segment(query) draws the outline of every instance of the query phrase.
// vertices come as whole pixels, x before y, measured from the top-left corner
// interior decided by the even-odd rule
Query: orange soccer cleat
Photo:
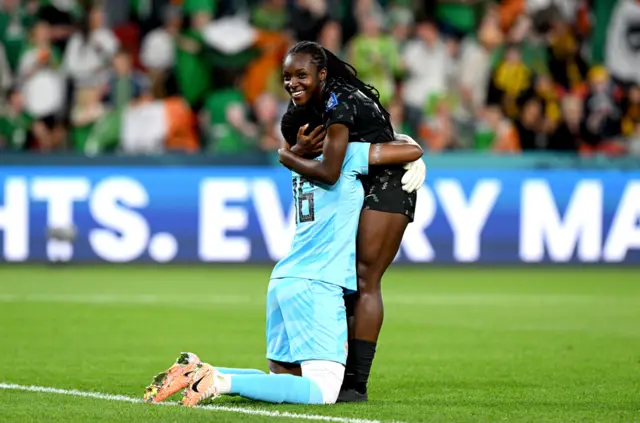
[[[224,377],[212,366],[206,363],[199,363],[192,374],[190,383],[188,388],[184,391],[184,395],[181,401],[182,405],[192,407],[196,405],[201,401],[211,398],[214,399],[220,395],[220,391],[218,387],[226,384]]]
[[[200,359],[193,353],[185,353],[183,352],[169,369],[155,376],[152,381],[151,385],[148,386],[144,395],[144,401],[148,403],[157,403],[162,401],[179,391],[188,387],[193,373],[197,365],[201,363]]]

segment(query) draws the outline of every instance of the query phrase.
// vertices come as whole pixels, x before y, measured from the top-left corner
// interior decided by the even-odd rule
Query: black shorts
[[[372,166],[369,170],[369,175],[361,179],[365,190],[365,196],[363,209],[392,213],[402,214],[407,216],[410,222],[413,222],[415,213],[416,203],[416,192],[409,194],[403,190],[401,181],[405,171],[401,166],[395,167],[376,167]]]

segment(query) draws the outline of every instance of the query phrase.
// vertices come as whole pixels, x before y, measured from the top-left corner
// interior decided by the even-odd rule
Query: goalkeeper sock
[[[216,369],[219,373],[227,375],[262,375],[266,373],[262,371],[255,369],[228,368],[222,367],[216,367]]]
[[[323,404],[323,396],[321,391],[316,382],[308,378],[286,374],[268,374],[255,375],[223,375],[227,386],[218,386],[220,394],[239,395],[249,399],[273,403],[310,404]]]

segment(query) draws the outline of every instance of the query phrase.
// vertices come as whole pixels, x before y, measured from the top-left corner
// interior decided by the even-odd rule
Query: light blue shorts
[[[267,317],[266,324],[267,358],[271,360],[288,363],[299,363],[309,360],[325,360],[346,364],[348,335],[343,290],[340,286],[313,280],[296,278],[270,279],[267,297]]]

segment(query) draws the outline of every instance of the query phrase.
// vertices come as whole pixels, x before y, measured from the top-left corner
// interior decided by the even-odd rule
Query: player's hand
[[[422,158],[407,164],[404,167],[406,171],[402,178],[402,187],[405,192],[412,193],[418,190],[423,185],[426,178],[426,166]],[[410,137],[404,134],[395,134],[396,140],[400,140],[417,145],[417,142]]]
[[[301,127],[300,126],[297,136],[296,144],[291,148],[291,152],[299,156],[303,156],[313,154],[317,154],[322,152],[324,139],[327,134],[322,125],[317,126],[309,135],[305,135],[305,132],[309,125],[307,124]]]

